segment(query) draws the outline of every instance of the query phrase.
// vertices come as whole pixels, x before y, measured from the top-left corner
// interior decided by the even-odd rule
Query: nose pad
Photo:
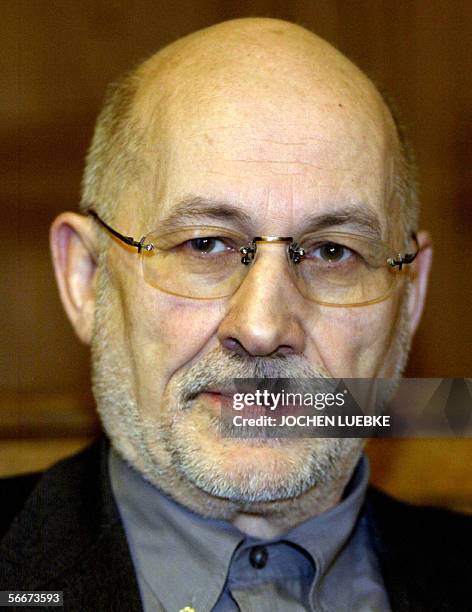
[[[292,264],[299,264],[305,256],[305,251],[298,243],[293,241],[288,247],[287,252],[289,259]]]
[[[251,269],[257,261],[259,253],[268,246],[285,246],[285,250],[286,258],[289,269],[289,276],[294,287],[298,289],[298,276],[294,267],[300,263],[305,255],[305,251],[298,243],[294,241],[292,237],[283,237],[268,236],[264,237],[256,237],[246,245],[239,249],[241,256],[241,264],[248,269],[242,280],[243,283]],[[275,256],[271,252],[270,256]]]
[[[234,293],[252,293],[255,299],[255,293],[261,292],[261,298],[266,300],[272,286],[285,284],[283,293],[292,303],[300,298],[304,301],[306,296],[299,272],[299,265],[305,253],[296,242],[287,243],[290,239],[284,238],[271,241],[261,240],[259,244],[254,243],[254,249],[249,249],[241,255],[248,258],[248,263],[241,263],[244,273]],[[266,283],[259,281],[260,271],[257,265],[260,258],[265,260],[262,266],[270,264],[263,273]],[[276,278],[272,284],[269,278],[275,273]],[[279,251],[284,247],[286,263],[283,259],[283,254]],[[256,290],[252,287],[255,281]]]
[[[249,265],[254,259],[256,254],[256,244],[253,240],[249,244],[240,248],[239,251],[241,255],[241,263],[245,265]]]
[[[285,237],[268,236],[264,237],[256,237],[246,245],[239,249],[241,256],[241,263],[248,266],[256,257],[258,243],[287,243],[287,258],[289,263],[298,264],[305,255],[305,251],[298,243],[294,241],[292,237]]]

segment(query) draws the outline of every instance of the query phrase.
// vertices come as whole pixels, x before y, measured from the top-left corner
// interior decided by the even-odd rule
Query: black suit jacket
[[[123,527],[112,495],[107,466],[108,441],[103,440],[83,452],[58,464],[43,474],[4,479],[0,486],[0,527],[2,534],[0,549],[0,590],[64,590],[64,610],[82,612],[116,611],[127,612],[142,610],[136,578]],[[417,612],[452,611],[472,611],[470,547],[472,518],[436,509],[414,507],[395,501],[376,490],[368,490],[365,510],[368,514],[372,545],[378,557],[393,610]]]

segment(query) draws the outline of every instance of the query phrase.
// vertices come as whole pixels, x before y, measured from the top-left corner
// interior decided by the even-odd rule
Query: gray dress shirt
[[[368,463],[365,457],[361,459],[340,503],[331,510],[304,522],[276,539],[260,540],[247,536],[225,521],[205,518],[178,504],[148,482],[111,449],[109,461],[112,488],[123,523],[136,573],[145,612],[165,611],[170,612],[224,612],[228,611],[287,612],[304,610],[330,612],[388,612],[390,608],[378,564],[369,544],[366,521],[362,508],[368,481]]]

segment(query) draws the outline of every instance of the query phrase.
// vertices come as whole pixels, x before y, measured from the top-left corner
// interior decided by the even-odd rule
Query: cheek
[[[179,361],[186,363],[194,358],[199,352],[203,350],[214,335],[221,317],[220,308],[213,302],[202,300],[187,300],[171,296],[160,296],[146,312],[146,321],[144,328],[147,338],[148,347],[158,346],[165,356],[170,355],[178,356]]]
[[[125,328],[129,341],[129,346],[133,359],[138,392],[148,391],[161,395],[173,374],[212,348],[216,340],[216,330],[221,317],[221,306],[218,302],[191,300],[176,297],[151,289],[145,289],[137,300],[125,300]]]
[[[391,301],[387,301],[374,305],[361,308],[324,308],[312,329],[311,345],[313,350],[319,355],[323,364],[333,377],[368,377],[375,376],[382,364],[390,346],[395,325],[397,305]]]

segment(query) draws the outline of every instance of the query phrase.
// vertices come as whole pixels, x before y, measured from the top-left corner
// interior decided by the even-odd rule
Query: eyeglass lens
[[[142,268],[145,281],[152,286],[179,296],[204,299],[218,298],[231,295],[238,289],[251,267],[242,264],[240,248],[248,243],[248,237],[221,228],[209,227],[192,227],[161,235],[157,231],[146,236],[146,244],[152,244],[154,249],[142,253]],[[336,305],[354,305],[363,304],[380,299],[390,291],[397,274],[385,265],[388,254],[387,248],[381,243],[348,233],[334,232],[319,232],[303,237],[300,243],[306,253],[300,263],[290,265],[294,281],[300,292],[307,298],[320,303]]]

